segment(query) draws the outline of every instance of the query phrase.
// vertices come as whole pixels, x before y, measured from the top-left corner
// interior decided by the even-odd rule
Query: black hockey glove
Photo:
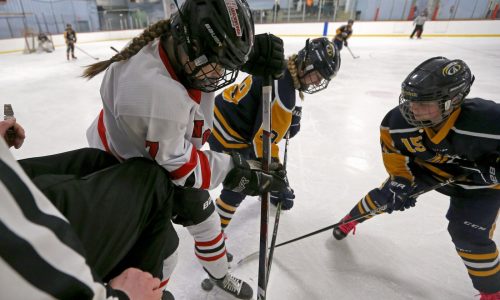
[[[285,179],[286,173],[280,165],[281,164],[274,163],[270,164],[270,172],[264,172],[261,167],[261,162],[254,160],[246,160],[237,152],[231,153],[234,166],[233,170],[230,170],[223,182],[223,187],[230,190],[250,196],[254,196],[262,194],[266,192],[273,191],[283,192],[289,189],[288,185]]]
[[[284,55],[283,40],[271,34],[265,33],[263,34],[255,35],[255,39],[254,46],[250,54],[249,60],[242,66],[241,70],[252,75],[263,77],[270,75],[275,79],[280,79],[283,75],[286,67],[286,63]]]
[[[282,210],[290,210],[293,206],[295,197],[294,190],[290,188],[291,189],[288,189],[283,192],[271,192],[270,197],[270,201],[273,205],[277,206],[279,202],[282,202]]]
[[[300,131],[300,124],[302,113],[302,107],[295,107],[293,110],[291,124],[289,129],[290,135],[289,137],[292,138]]]
[[[347,48],[348,44],[347,40],[344,40],[344,46],[346,46]]]
[[[500,176],[499,171],[500,173],[500,167],[499,158],[497,158],[496,161],[491,161],[488,163],[474,163],[470,166],[465,166],[461,165],[460,167],[466,170],[470,174],[466,177],[471,181],[477,183],[490,185],[499,183]]]
[[[415,206],[416,202],[416,198],[410,196],[416,186],[415,184],[405,178],[401,177],[394,177],[394,179],[389,179],[380,190],[380,191],[387,202],[385,203],[388,207],[384,211],[390,214],[395,210],[403,211],[410,208]]]

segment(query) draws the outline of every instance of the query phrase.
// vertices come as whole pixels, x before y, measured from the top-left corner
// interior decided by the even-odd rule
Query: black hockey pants
[[[118,275],[127,267],[135,267],[161,278],[161,273],[163,260],[174,252],[178,245],[178,238],[171,222],[173,187],[165,170],[150,160],[139,158],[120,163],[111,155],[100,150],[87,148],[50,156],[20,160],[19,162],[29,176],[37,186],[61,212],[68,220],[81,240],[85,250],[88,263],[105,282]]]
[[[417,33],[417,37],[420,38],[422,33],[423,33],[423,25],[416,25],[410,37],[410,39],[411,37],[412,39],[416,32]]]

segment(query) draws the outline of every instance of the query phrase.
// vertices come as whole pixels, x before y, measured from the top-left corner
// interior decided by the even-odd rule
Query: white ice
[[[397,105],[401,82],[412,69],[425,59],[438,55],[466,60],[476,78],[470,96],[500,101],[500,38],[433,38],[418,40],[403,38],[353,38],[349,46],[360,58],[354,60],[345,48],[342,52],[342,64],[339,74],[325,91],[305,97],[301,133],[290,141],[287,164],[290,182],[296,193],[295,205],[292,210],[282,214],[277,242],[285,241],[333,224],[343,217],[364,194],[381,183],[386,178],[379,147],[379,125],[386,112]],[[329,231],[276,249],[267,295],[267,299],[477,299],[475,291],[447,233],[445,216],[449,203],[448,198],[434,191],[420,197],[416,207],[408,211],[379,216],[359,226],[355,235],[336,242]],[[84,66],[96,61],[77,50],[78,61],[66,62],[65,49],[58,47],[54,53],[24,55],[19,53],[0,55],[0,103],[12,103],[17,119],[27,130],[27,138],[23,148],[14,151],[17,158],[47,155],[86,146],[85,131],[100,109],[99,88],[102,76],[89,81],[79,78]],[[179,263],[168,287],[178,299],[231,299],[219,291],[206,292],[200,289],[200,282],[206,275],[195,258],[192,239],[184,228],[177,227],[181,241]],[[258,249],[260,201],[249,197],[243,202],[227,231],[227,245],[237,261]],[[126,42],[110,41],[77,45],[102,60],[114,54],[109,47],[121,48]],[[243,265],[232,269],[234,273],[249,282],[256,293],[258,260],[254,259]],[[304,44],[305,38],[285,38],[286,54],[296,53]],[[270,231],[271,235],[275,209],[270,211]],[[500,243],[498,230],[494,239]],[[211,194],[217,198],[219,189]]]

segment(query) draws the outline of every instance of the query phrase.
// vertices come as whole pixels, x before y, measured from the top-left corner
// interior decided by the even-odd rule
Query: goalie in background
[[[75,46],[74,45],[77,41],[76,32],[72,29],[72,25],[67,23],[66,28],[66,29],[64,33],[65,42],[67,46],[66,55],[67,53],[67,60],[71,59],[70,58],[70,51],[71,53],[71,58],[73,59],[77,59],[74,54],[74,50]]]
[[[38,41],[37,53],[38,51],[39,53],[43,51],[49,53],[53,52],[55,48],[54,47],[53,43],[46,33],[40,32],[37,37]]]

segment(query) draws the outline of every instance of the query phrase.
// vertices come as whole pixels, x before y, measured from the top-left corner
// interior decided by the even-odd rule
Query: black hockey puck
[[[214,287],[214,283],[208,278],[207,278],[203,280],[201,284],[202,289],[206,291],[211,291]]]

